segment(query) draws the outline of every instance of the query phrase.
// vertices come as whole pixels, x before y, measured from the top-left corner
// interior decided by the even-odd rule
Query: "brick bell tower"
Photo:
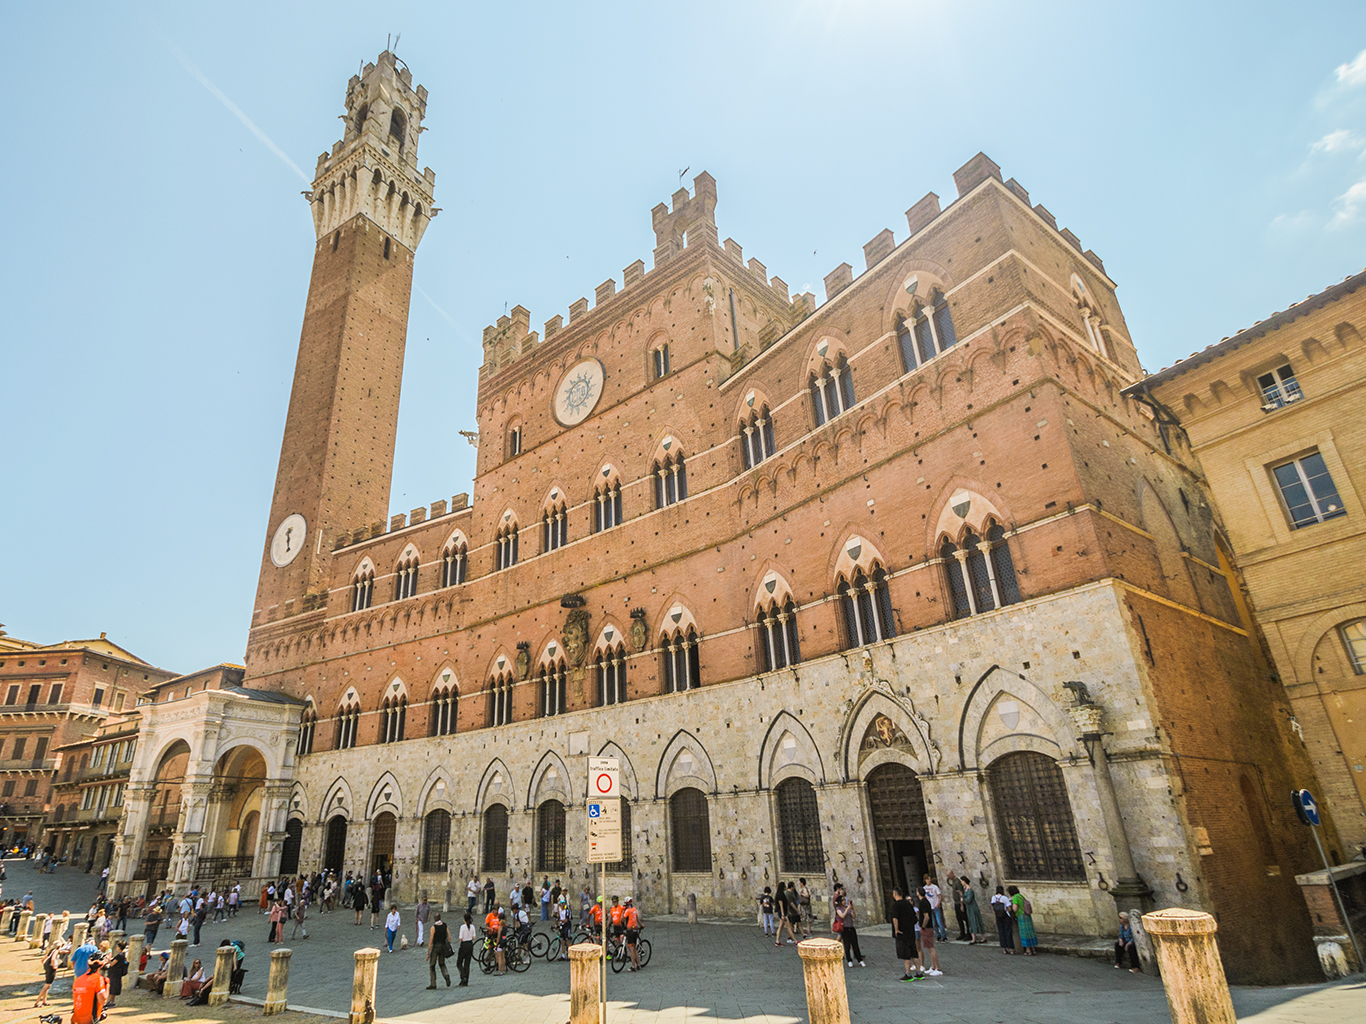
[[[417,149],[428,95],[424,86],[413,89],[411,72],[387,50],[347,83],[343,138],[319,158],[309,198],[317,240],[252,620],[253,632],[267,624],[320,608],[329,580],[330,557],[335,537],[387,517],[415,251],[431,218],[435,174],[429,167],[417,172]]]

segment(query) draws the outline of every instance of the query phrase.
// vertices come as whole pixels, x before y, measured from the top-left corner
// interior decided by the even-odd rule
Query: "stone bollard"
[[[89,925],[86,921],[82,920],[74,925],[72,944],[73,950],[84,943],[88,931]]]
[[[571,974],[571,1016],[569,1024],[598,1024],[601,995],[601,964],[602,950],[600,945],[589,943],[580,943],[569,947]]]
[[[208,998],[208,1005],[219,1005],[227,1002],[229,998],[232,972],[235,966],[236,954],[236,947],[231,945],[217,947],[216,958],[213,974],[211,990]]]
[[[271,955],[267,994],[263,1007],[263,1015],[282,1014],[287,1008],[287,996],[290,962],[293,951],[287,948],[273,950]]]
[[[0,932],[7,932],[9,927],[10,922],[16,911],[14,906],[7,906],[0,914]]]
[[[1173,1024],[1236,1024],[1236,1018],[1215,938],[1217,924],[1210,914],[1183,908],[1170,908],[1143,915],[1143,926],[1153,941]]]
[[[165,982],[162,995],[166,998],[179,997],[182,982],[184,978],[184,959],[188,943],[188,939],[176,939],[171,942]]]
[[[697,924],[697,899],[695,893],[691,892],[687,895],[686,904],[688,923],[693,925]]]
[[[25,909],[20,912],[18,927],[15,936],[15,942],[26,941],[30,922],[32,915],[32,911]]]
[[[118,941],[125,941],[127,937],[126,932],[115,929],[108,932],[108,938],[111,944],[111,948],[116,948]]]
[[[44,924],[53,916],[49,914],[46,915],[40,914],[35,916],[31,933],[29,937],[28,944],[30,949],[36,948],[40,943]]]
[[[1141,969],[1144,973],[1154,977],[1160,977],[1160,970],[1157,961],[1153,941],[1142,924],[1142,911],[1133,908],[1129,913],[1130,923]]]
[[[140,964],[146,936],[142,933],[136,933],[129,938],[127,954],[128,962],[128,975],[125,983],[131,990],[136,988],[141,973]]]
[[[814,938],[800,941],[796,946],[803,965],[808,1008],[809,1024],[849,1024],[850,1017],[843,965],[843,944],[838,940],[823,938]]]
[[[376,1015],[375,998],[377,975],[377,965],[381,951],[376,948],[365,948],[356,951],[351,1006],[349,1018],[350,1024],[373,1024]]]

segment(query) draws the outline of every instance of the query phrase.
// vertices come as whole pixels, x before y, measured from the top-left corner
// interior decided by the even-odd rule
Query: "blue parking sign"
[[[588,810],[588,815],[590,819],[600,818],[601,813],[601,805],[596,803],[590,803]]]

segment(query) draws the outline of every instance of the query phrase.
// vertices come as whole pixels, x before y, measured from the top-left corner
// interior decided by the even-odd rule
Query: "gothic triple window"
[[[741,426],[740,435],[745,469],[750,469],[773,455],[775,447],[772,418],[767,407],[763,406],[758,411],[751,411],[747,419]]]
[[[429,715],[430,721],[430,734],[434,736],[453,735],[456,731],[458,703],[458,696],[453,687],[440,687],[432,693]]]
[[[656,508],[662,508],[675,504],[687,497],[687,485],[686,470],[683,454],[679,452],[665,457],[662,461],[655,462],[652,467],[655,485]]]
[[[850,580],[842,580],[836,589],[842,604],[848,647],[853,648],[874,643],[894,637],[896,632],[886,572],[878,565],[869,576],[859,569]]]
[[[680,627],[671,635],[666,634],[661,639],[660,647],[662,666],[663,692],[668,693],[686,691],[700,686],[700,663],[697,633],[690,625],[685,633]]]
[[[513,682],[511,676],[500,676],[491,680],[489,687],[489,725],[494,726],[510,724],[512,720],[512,710]]]
[[[385,743],[398,742],[404,738],[406,719],[406,697],[400,695],[384,699],[381,708],[381,725],[380,742]]]
[[[594,498],[594,532],[601,532],[621,524],[622,520],[622,495],[620,483],[614,480],[596,490]]]
[[[842,354],[834,364],[824,363],[819,373],[812,373],[809,378],[809,384],[816,426],[820,426],[834,419],[852,407],[856,401],[851,369]]]
[[[599,651],[595,656],[594,663],[597,686],[598,706],[606,706],[621,703],[627,699],[626,649],[624,645],[618,644],[616,648],[611,648]]]
[[[760,609],[757,622],[758,632],[756,643],[761,671],[770,671],[799,663],[801,658],[798,642],[795,605],[789,597],[784,604],[774,602],[764,609]]]
[[[557,549],[567,544],[567,506],[563,501],[556,505],[547,506],[542,517],[542,530],[543,552],[549,552]]]
[[[352,582],[352,612],[367,609],[371,607],[373,596],[374,572],[367,567],[357,573]]]
[[[1021,598],[1012,559],[1003,527],[991,520],[984,540],[968,529],[957,545],[946,538],[940,549],[955,618],[962,618],[1020,602]]]
[[[416,595],[419,563],[417,557],[413,555],[399,563],[396,570],[395,600],[402,600]]]
[[[336,749],[350,749],[356,747],[360,713],[359,706],[353,704],[340,708],[336,720],[336,733],[334,745]]]
[[[501,570],[509,568],[518,562],[518,530],[515,522],[511,522],[499,528],[496,534],[496,569]]]
[[[563,661],[558,661],[542,666],[537,675],[539,709],[541,717],[548,717],[563,713],[567,710],[567,672]]]
[[[455,540],[448,545],[443,552],[441,566],[441,584],[442,588],[464,583],[466,579],[467,546],[463,541]]]
[[[314,735],[316,730],[317,716],[316,711],[310,703],[304,710],[301,720],[297,749],[299,755],[309,754],[313,751]]]

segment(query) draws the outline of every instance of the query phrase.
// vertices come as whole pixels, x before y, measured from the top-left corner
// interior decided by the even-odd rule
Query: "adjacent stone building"
[[[181,884],[200,876],[199,858],[240,848],[242,793],[262,800],[253,875],[317,868],[392,871],[397,898],[462,890],[466,878],[546,876],[584,884],[586,756],[610,753],[621,759],[628,843],[607,884],[654,914],[679,912],[694,893],[701,913],[748,916],[763,885],[806,876],[822,899],[841,880],[876,918],[892,887],[953,870],[983,888],[1017,883],[1030,895],[1040,931],[1108,936],[1117,907],[1183,904],[1217,912],[1228,974],[1236,980],[1285,981],[1317,974],[1308,919],[1292,877],[1314,862],[1280,794],[1313,775],[1280,686],[1266,669],[1216,541],[1222,530],[1192,456],[1148,404],[1125,393],[1143,374],[1104,263],[981,153],[957,171],[951,204],[930,193],[909,208],[904,239],[884,229],[865,246],[863,271],[842,263],[825,280],[825,302],[790,290],[716,227],[717,183],[705,173],[650,212],[656,243],[650,269],[640,259],[534,331],[521,305],[485,330],[478,390],[478,465],[472,493],[391,516],[388,504],[413,258],[433,210],[434,173],[416,168],[426,94],[388,52],[348,84],[342,140],[320,158],[310,199],[318,239],[241,686],[152,702],[131,779],[116,878],[127,885],[148,857],[147,821],[167,822],[165,878]]]
[[[1312,758],[1322,790],[1318,795],[1342,842],[1329,848],[1334,859],[1360,858],[1366,846],[1366,578],[1359,568],[1366,560],[1366,514],[1361,489],[1366,483],[1366,274],[1352,276],[1144,380],[1135,391],[1159,405],[1161,413],[1189,439],[1222,514],[1227,540],[1242,572],[1276,672],[1290,697],[1290,726]]]

